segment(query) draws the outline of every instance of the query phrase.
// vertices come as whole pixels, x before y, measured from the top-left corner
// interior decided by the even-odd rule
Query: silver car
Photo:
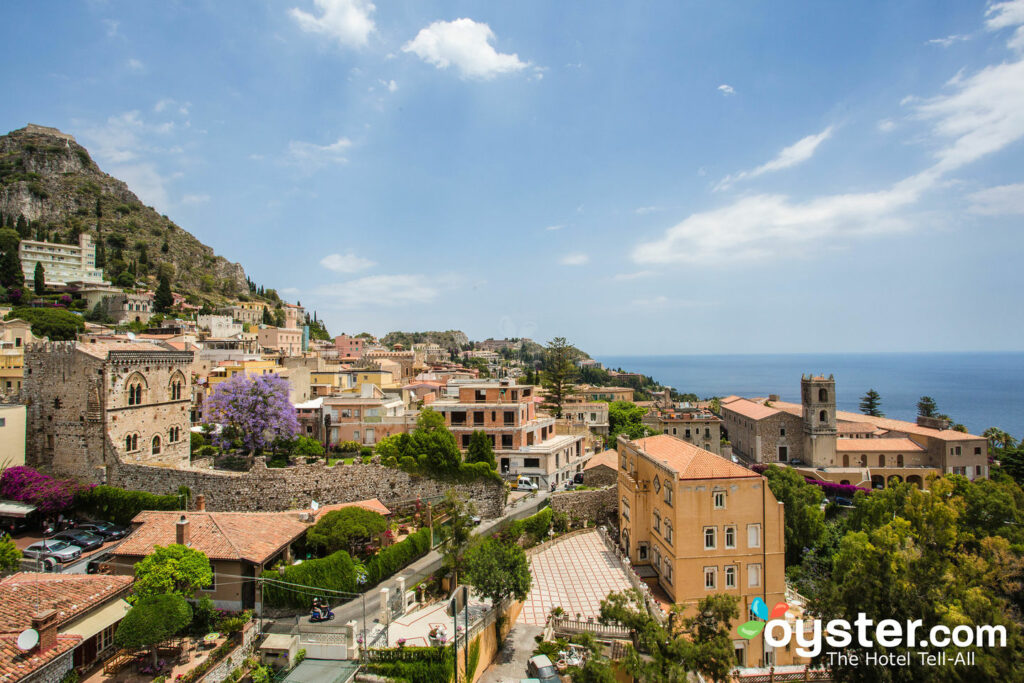
[[[59,562],[64,563],[75,560],[81,556],[82,551],[80,547],[58,540],[43,540],[30,545],[22,551],[22,555],[27,558],[41,559],[46,558],[51,558]]]

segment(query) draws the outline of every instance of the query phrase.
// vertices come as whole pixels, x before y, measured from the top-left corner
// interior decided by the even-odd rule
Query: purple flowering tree
[[[218,385],[207,401],[207,414],[210,421],[220,424],[229,433],[226,437],[223,429],[217,440],[222,447],[230,447],[232,436],[237,435],[248,453],[261,451],[276,438],[290,439],[297,433],[299,427],[295,408],[288,398],[290,386],[288,381],[276,374],[259,375],[252,378],[241,373]]]

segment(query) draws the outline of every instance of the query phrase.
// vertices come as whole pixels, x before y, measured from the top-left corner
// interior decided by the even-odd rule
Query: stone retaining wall
[[[596,523],[600,523],[610,517],[614,519],[617,515],[617,486],[610,486],[603,489],[575,491],[565,491],[552,494],[550,498],[550,506],[554,511],[566,513],[572,518],[589,520]]]
[[[181,485],[189,487],[193,495],[205,494],[207,511],[277,511],[309,508],[312,501],[329,504],[377,498],[384,504],[443,496],[449,488],[469,497],[475,504],[478,514],[486,518],[501,516],[504,504],[504,485],[494,481],[480,481],[455,484],[374,464],[338,465],[327,467],[321,462],[284,468],[267,468],[261,459],[257,459],[250,472],[237,472],[197,469],[179,469],[123,463],[108,467],[106,483],[126,489],[146,491],[157,494],[175,493]]]

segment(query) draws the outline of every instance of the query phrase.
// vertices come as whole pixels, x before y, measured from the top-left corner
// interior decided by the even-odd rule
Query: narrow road
[[[478,683],[517,683],[527,677],[527,664],[536,646],[535,636],[543,632],[544,627],[525,624],[520,621],[515,624],[504,641],[494,661],[484,672]]]
[[[347,622],[354,620],[358,622],[360,630],[372,631],[374,624],[379,622],[381,610],[381,588],[389,588],[393,597],[397,579],[404,578],[406,589],[440,569],[442,565],[442,557],[440,551],[432,550],[426,555],[358,598],[333,608],[336,617],[329,623],[339,631]],[[511,521],[526,518],[536,513],[547,500],[550,495],[550,491],[542,491],[535,496],[516,503],[514,507],[504,516],[483,521],[475,531],[475,535],[488,535],[498,530]],[[299,633],[299,623],[308,624],[308,614],[297,619],[293,618],[278,619],[267,628],[267,632],[293,634]]]

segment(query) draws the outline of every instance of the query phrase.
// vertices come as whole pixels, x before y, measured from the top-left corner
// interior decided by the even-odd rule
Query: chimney
[[[180,545],[190,546],[189,522],[185,515],[181,515],[180,519],[176,524],[176,543]]]
[[[206,510],[205,499],[205,494],[199,494],[196,496],[195,503],[196,511],[202,512]]]
[[[32,628],[38,632],[39,636],[38,653],[41,654],[47,651],[55,645],[57,641],[57,614],[56,610],[50,609],[38,613],[31,616]]]

